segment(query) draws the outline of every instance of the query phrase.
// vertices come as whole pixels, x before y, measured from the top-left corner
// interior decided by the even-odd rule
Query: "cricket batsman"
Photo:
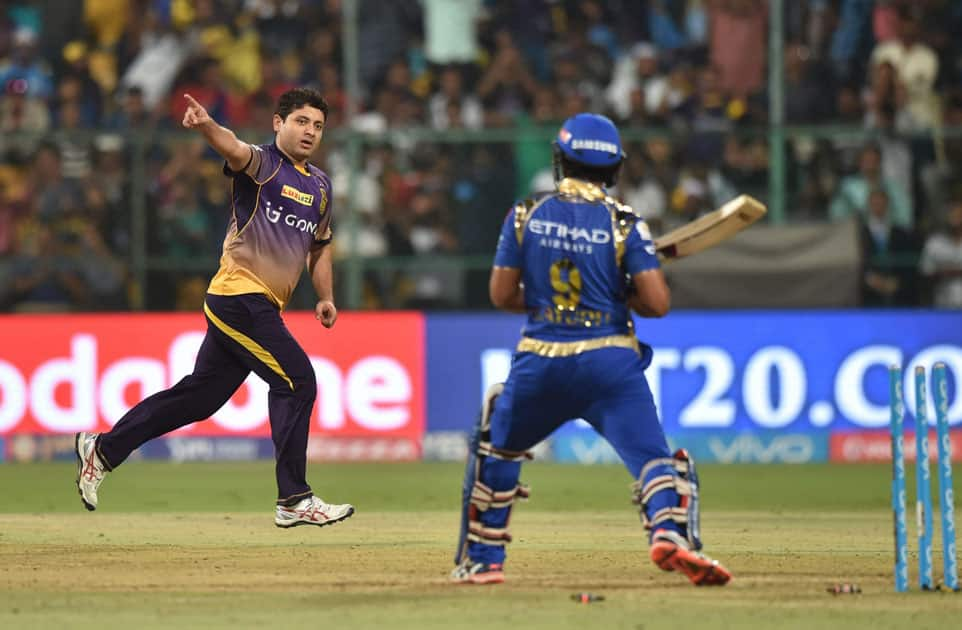
[[[649,536],[649,557],[661,570],[682,572],[695,585],[724,585],[732,578],[729,570],[700,552],[698,481],[694,462],[684,449],[670,453],[644,372],[652,359],[652,349],[636,339],[630,311],[645,317],[663,317],[670,309],[670,295],[647,224],[629,208],[606,194],[605,186],[613,186],[625,156],[617,129],[608,118],[584,112],[565,121],[553,146],[556,191],[515,205],[504,221],[490,278],[489,294],[496,308],[528,315],[506,382],[492,386],[486,394],[479,421],[472,436],[463,488],[461,528],[451,580],[459,583],[486,584],[503,582],[510,513],[515,500],[528,497],[528,488],[519,482],[521,462],[531,457],[527,451],[570,418],[585,418],[614,448],[633,477],[632,496]]]

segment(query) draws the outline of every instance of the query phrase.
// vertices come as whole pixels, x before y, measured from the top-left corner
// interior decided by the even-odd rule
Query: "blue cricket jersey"
[[[652,238],[646,223],[628,208],[607,195],[602,188],[587,182],[568,178],[559,183],[558,191],[516,205],[508,214],[503,225],[494,262],[495,266],[521,269],[528,319],[523,332],[525,337],[548,341],[573,341],[619,335],[633,335],[630,313],[626,303],[627,275],[660,267]]]

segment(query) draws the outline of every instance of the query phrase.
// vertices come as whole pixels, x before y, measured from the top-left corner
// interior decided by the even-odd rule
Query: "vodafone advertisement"
[[[34,315],[0,317],[0,436],[59,434],[81,431],[106,431],[142,398],[172,385],[190,372],[206,329],[206,321],[200,313],[175,314]],[[370,439],[382,446],[400,440],[407,444],[410,458],[417,458],[425,424],[424,319],[420,313],[341,314],[333,331],[324,329],[310,313],[288,313],[283,319],[309,356],[317,374],[318,394],[310,428],[314,448],[340,448]],[[209,420],[186,426],[172,436],[223,436],[257,438],[270,436],[267,385],[252,373],[230,401]]]

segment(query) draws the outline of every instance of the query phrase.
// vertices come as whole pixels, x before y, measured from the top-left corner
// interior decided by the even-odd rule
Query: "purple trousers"
[[[315,373],[306,354],[285,326],[278,308],[262,294],[223,296],[208,294],[205,301],[207,332],[197,356],[193,372],[172,387],[148,397],[128,411],[109,432],[101,435],[97,444],[98,454],[108,470],[114,470],[141,444],[191,423],[207,419],[225,404],[252,371],[269,384],[269,418],[275,451],[278,505],[292,505],[313,493],[306,481],[306,451],[310,420],[316,396]]]

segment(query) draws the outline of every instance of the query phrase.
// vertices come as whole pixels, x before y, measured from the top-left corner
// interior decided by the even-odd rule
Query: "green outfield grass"
[[[101,508],[93,514],[82,509],[74,484],[72,464],[0,464],[0,628],[226,628],[287,626],[349,628],[627,628],[633,630],[696,626],[715,628],[951,628],[962,618],[962,594],[917,593],[914,553],[910,570],[914,592],[898,595],[892,589],[892,531],[888,466],[701,466],[705,549],[732,569],[736,579],[725,588],[693,588],[681,576],[661,572],[649,563],[636,510],[629,504],[628,474],[620,467],[578,467],[537,463],[526,466],[522,476],[532,487],[532,500],[515,509],[506,583],[488,588],[447,585],[457,522],[461,466],[449,464],[391,464],[311,465],[308,475],[317,492],[330,501],[352,501],[359,511],[352,519],[332,527],[279,530],[272,523],[273,476],[271,463],[168,464],[132,462],[109,476],[101,490]],[[836,582],[858,582],[864,593],[832,597],[824,589]],[[568,596],[581,590],[605,595],[605,601],[588,605],[572,603]],[[936,573],[941,578],[941,558],[937,526]]]

